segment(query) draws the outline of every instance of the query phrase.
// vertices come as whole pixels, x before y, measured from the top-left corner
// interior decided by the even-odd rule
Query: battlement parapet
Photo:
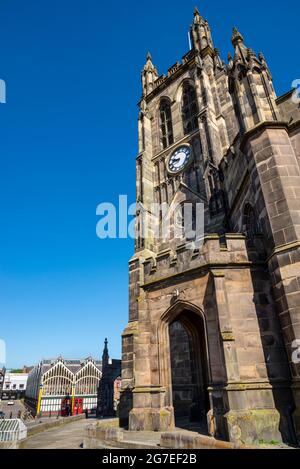
[[[228,233],[223,238],[216,234],[206,235],[203,244],[197,249],[190,243],[179,245],[176,250],[167,249],[156,254],[148,257],[143,261],[144,279],[145,284],[154,282],[164,278],[177,275],[185,272],[203,268],[207,266],[212,267],[220,268],[228,266],[246,266],[261,259],[261,252],[257,252],[256,247],[249,251],[246,238],[243,234]]]

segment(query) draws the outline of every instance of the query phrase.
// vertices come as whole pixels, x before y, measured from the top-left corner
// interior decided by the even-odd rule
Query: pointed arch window
[[[177,238],[184,238],[188,241],[195,240],[196,232],[197,225],[196,224],[197,211],[196,210],[196,203],[192,202],[193,201],[186,200],[176,207],[173,216],[173,220],[175,232]]]
[[[243,221],[243,229],[248,238],[252,241],[255,236],[255,235],[259,234],[260,231],[256,215],[254,209],[250,203],[246,203],[245,208],[244,206]]]
[[[213,217],[223,212],[224,208],[224,204],[223,193],[220,185],[220,181],[218,173],[215,170],[211,170],[208,174],[209,191],[210,191],[209,205],[210,215]]]
[[[172,120],[171,107],[170,101],[167,99],[162,99],[160,105],[160,122],[161,138],[161,142],[163,149],[164,149],[173,144],[174,141],[173,130]]]
[[[183,122],[184,134],[188,134],[199,128],[198,127],[198,106],[196,92],[194,87],[190,83],[186,82],[183,84],[182,103],[182,118]]]

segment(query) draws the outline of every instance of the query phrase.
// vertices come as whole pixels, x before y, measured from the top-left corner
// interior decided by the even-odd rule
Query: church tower
[[[233,53],[225,64],[214,44],[209,24],[196,9],[190,31],[192,49],[160,76],[149,52],[142,73],[142,95],[139,105],[139,151],[136,162],[136,183],[137,201],[135,253],[129,263],[129,321],[122,338],[122,391],[119,420],[131,430],[171,431],[175,426],[195,428],[232,441],[281,440],[294,443],[300,436],[300,368],[293,360],[293,341],[300,338],[300,191],[300,160],[299,105],[293,103],[292,92],[276,98],[271,73],[264,57],[246,46],[242,35],[235,27],[232,34]]]

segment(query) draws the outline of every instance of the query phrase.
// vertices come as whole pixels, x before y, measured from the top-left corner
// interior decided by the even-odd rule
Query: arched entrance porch
[[[207,432],[207,413],[210,409],[208,391],[210,380],[209,358],[206,327],[204,314],[200,309],[191,304],[179,301],[175,303],[165,314],[162,319],[162,338],[165,345],[161,347],[162,355],[162,376],[166,390],[167,405],[174,408],[175,426]]]

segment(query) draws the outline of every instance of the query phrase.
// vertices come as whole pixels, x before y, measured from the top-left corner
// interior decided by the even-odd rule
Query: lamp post
[[[40,413],[41,405],[41,403],[43,392],[43,384],[40,384],[38,396],[37,411],[37,415],[41,414]]]

